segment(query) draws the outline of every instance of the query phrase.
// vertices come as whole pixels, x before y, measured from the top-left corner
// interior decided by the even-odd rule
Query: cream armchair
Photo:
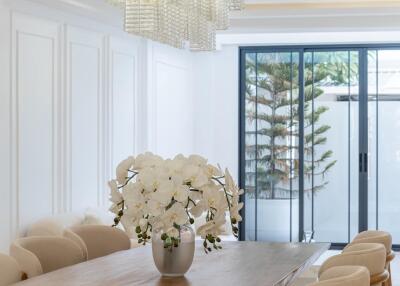
[[[30,237],[17,239],[10,247],[10,255],[15,258],[24,273],[26,273],[28,278],[30,278],[68,266],[76,264],[85,261],[85,259],[82,251],[77,244],[65,238],[50,236],[48,237]]]
[[[131,242],[128,236],[122,230],[110,226],[98,225],[85,225],[83,226],[79,226],[73,227],[64,231],[64,237],[68,238],[76,243],[81,248],[84,255],[88,260],[107,255],[118,251],[127,250],[131,248]]]
[[[81,226],[86,225],[100,225],[111,226],[114,222],[114,217],[109,211],[101,209],[87,209],[83,212],[77,212],[60,214],[53,216],[44,218],[36,222],[30,226],[27,232],[27,237],[36,236],[55,236],[62,237],[65,230],[69,228]],[[137,237],[131,237],[131,248],[135,248],[141,246],[138,242]],[[118,228],[122,228],[121,226]]]
[[[355,244],[348,247],[343,250],[342,254],[337,255],[329,258],[320,266],[318,277],[322,277],[325,271],[333,267],[350,265],[357,266],[364,266],[369,270],[370,274],[370,285],[379,286],[388,279],[389,273],[385,269],[386,256],[386,252],[385,248],[382,244],[370,243],[362,243],[358,244]]]
[[[62,236],[64,230],[71,227],[83,225],[113,225],[113,215],[109,211],[102,209],[95,209],[89,208],[84,211],[80,212],[74,212],[58,214],[53,216],[43,218],[30,225],[27,232],[27,237],[34,236]]]
[[[20,267],[15,259],[7,255],[1,254],[0,255],[0,286],[6,286],[17,282],[21,280],[23,276],[23,272],[21,271]]]
[[[322,273],[320,277],[318,282],[308,285],[311,286],[370,286],[370,274],[367,268],[360,266],[337,266],[328,269]]]
[[[369,231],[364,231],[356,235],[352,242],[347,246],[350,246],[359,243],[380,243],[384,245],[387,253],[390,253],[392,249],[392,236],[388,232],[376,230],[367,230]]]
[[[390,233],[384,231],[374,230],[370,230],[359,233],[347,247],[348,247],[355,244],[362,243],[379,243],[384,245],[386,250],[386,262],[385,269],[388,270],[389,274],[389,279],[385,282],[385,286],[390,286],[392,285],[391,278],[391,271],[390,262],[394,259],[395,255],[393,251],[392,250],[392,237]]]

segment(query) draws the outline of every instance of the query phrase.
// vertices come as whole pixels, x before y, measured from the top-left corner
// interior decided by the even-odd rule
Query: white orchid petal
[[[241,221],[240,211],[243,207],[243,203],[238,201],[244,190],[240,190],[227,169],[223,171],[219,165],[215,166],[208,163],[206,159],[198,155],[193,155],[186,157],[180,154],[171,159],[165,159],[151,153],[145,153],[135,157],[128,157],[118,165],[116,173],[116,180],[109,181],[111,206],[110,211],[117,215],[123,209],[121,223],[126,231],[134,234],[136,227],[146,228],[150,224],[153,230],[161,230],[173,237],[180,235],[175,225],[183,225],[188,223],[190,217],[200,218],[207,211],[210,215],[204,223],[200,223],[198,233],[203,237],[209,234],[216,236],[222,232],[226,222],[225,213],[228,212],[231,219]],[[127,177],[137,172],[135,178],[131,177],[127,183]],[[195,219],[197,224],[202,219]],[[217,176],[221,184],[215,180]]]

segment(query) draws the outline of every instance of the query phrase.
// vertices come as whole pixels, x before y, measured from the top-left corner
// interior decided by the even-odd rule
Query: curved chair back
[[[385,267],[387,271],[388,269],[389,275],[389,279],[385,282],[385,286],[390,286],[392,285],[391,274],[391,269],[390,262],[394,259],[395,255],[395,254],[392,250],[392,238],[391,234],[385,231],[375,230],[368,230],[362,232],[357,235],[349,245],[353,245],[359,243],[380,243],[384,245],[386,249],[386,265]]]
[[[83,225],[70,228],[64,232],[64,236],[71,239],[80,245],[84,252],[88,260],[104,256],[118,251],[130,249],[131,242],[128,236],[122,230],[108,226],[100,225]]]
[[[319,282],[314,283],[309,286],[370,286],[370,274],[367,268],[360,266],[337,266],[325,270],[319,279]]]
[[[8,285],[21,281],[22,277],[22,270],[21,272],[20,267],[18,264],[15,259],[7,255],[1,254],[0,255],[0,286],[4,286]]]
[[[27,233],[28,238],[29,237],[34,236],[62,236],[63,228],[63,226],[59,223],[52,219],[45,219],[31,225]]]
[[[21,267],[22,271],[26,273],[28,278],[30,278],[45,273],[49,272],[85,261],[82,251],[76,243],[68,239],[60,237],[52,237],[32,237],[20,238],[13,243],[10,248],[10,253],[17,261]]]
[[[356,235],[356,236],[351,243],[347,247],[354,244],[361,243],[380,243],[384,245],[387,253],[391,253],[392,249],[392,237],[390,233],[384,231],[374,230],[368,230],[360,233]]]
[[[326,270],[336,266],[344,266],[348,265],[363,266],[367,268],[370,273],[371,285],[381,285],[381,283],[387,280],[389,274],[385,269],[386,255],[386,251],[385,247],[381,244],[373,243],[361,243],[352,245],[343,250],[341,254],[333,256],[326,260],[322,265],[319,271],[319,278]]]

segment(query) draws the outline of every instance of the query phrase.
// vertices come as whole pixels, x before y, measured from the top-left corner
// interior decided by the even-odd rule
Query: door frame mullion
[[[305,65],[304,60],[304,48],[299,51],[299,86],[299,121],[299,155],[298,153],[299,159],[299,178],[298,182],[299,186],[299,229],[298,239],[300,243],[303,240],[304,230],[304,105],[305,101],[304,96],[304,87],[305,83],[304,74]]]
[[[365,168],[367,163],[366,156],[368,156],[368,48],[363,48],[359,50],[359,158],[360,162],[359,171],[359,232],[363,231],[368,229],[368,172]]]

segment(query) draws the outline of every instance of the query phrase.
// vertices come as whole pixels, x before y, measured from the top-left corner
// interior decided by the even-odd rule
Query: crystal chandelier
[[[108,2],[123,9],[125,13],[125,31],[129,33],[141,36],[179,48],[183,48],[188,46],[190,50],[201,51],[214,50],[215,46],[216,30],[226,30],[229,26],[229,12],[233,10],[241,10],[243,7],[243,0],[105,0]]]

